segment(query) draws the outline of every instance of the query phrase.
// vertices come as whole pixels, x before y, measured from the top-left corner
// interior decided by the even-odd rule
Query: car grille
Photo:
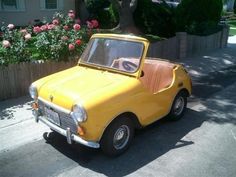
[[[71,132],[75,133],[76,135],[77,133],[77,126],[74,121],[71,117],[70,115],[58,110],[51,108],[51,107],[40,100],[38,100],[39,110],[42,115],[45,116],[45,107],[52,109],[54,111],[59,114],[60,123],[60,127],[66,130],[68,128],[70,128]]]

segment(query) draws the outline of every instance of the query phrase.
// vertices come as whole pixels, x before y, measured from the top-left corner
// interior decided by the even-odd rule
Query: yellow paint
[[[190,77],[186,74],[181,65],[177,65],[173,72],[174,76],[174,79],[171,86],[156,93],[150,93],[142,84],[139,79],[146,55],[149,43],[146,39],[134,36],[107,34],[97,34],[91,37],[93,38],[97,37],[106,38],[124,39],[132,41],[141,42],[144,44],[144,51],[140,67],[136,73],[128,74],[121,71],[120,72],[106,71],[78,64],[79,65],[71,68],[46,77],[34,82],[34,84],[37,88],[39,97],[49,101],[51,94],[54,98],[52,102],[57,105],[71,111],[74,104],[81,103],[87,112],[87,121],[81,124],[85,133],[82,137],[83,139],[93,141],[99,141],[105,129],[114,118],[123,113],[128,112],[134,113],[137,117],[141,125],[145,126],[161,118],[169,113],[173,100],[180,89],[185,88],[191,93],[191,82]],[[179,89],[178,84],[183,81],[183,86]]]

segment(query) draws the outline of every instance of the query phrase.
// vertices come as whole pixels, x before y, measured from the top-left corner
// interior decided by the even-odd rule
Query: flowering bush
[[[41,26],[30,26],[24,29],[15,29],[14,25],[10,24],[6,27],[2,27],[2,34],[0,34],[0,41],[2,41],[0,45],[0,65],[14,63],[36,60],[65,60],[72,59],[79,56],[82,52],[89,39],[94,32],[99,26],[98,20],[92,20],[87,22],[85,26],[81,25],[79,19],[75,19],[75,15],[73,11],[69,11],[68,15],[64,15],[60,13],[55,14],[51,23],[46,23]]]
[[[30,54],[28,49],[29,45],[29,43],[28,42],[31,37],[31,30],[29,29],[20,30],[14,29],[14,25],[12,24],[10,24],[6,27],[2,27],[2,30],[3,32],[0,37],[0,41],[2,41],[0,44],[0,65],[6,65],[9,63],[15,63],[20,62],[29,61],[30,57]]]

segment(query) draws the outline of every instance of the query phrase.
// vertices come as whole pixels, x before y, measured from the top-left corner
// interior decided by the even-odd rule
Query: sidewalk
[[[32,115],[30,106],[31,100],[28,96],[24,96],[16,99],[12,99],[0,102],[0,141],[1,143],[0,152],[7,149],[11,148],[11,146],[16,147],[17,145],[19,146],[33,139],[36,140],[42,138],[42,134],[46,131],[50,131],[49,128],[41,124],[42,123],[37,124],[35,123]],[[187,69],[192,77],[193,83],[194,85],[194,80],[198,79],[199,77],[206,76],[210,73],[215,71],[219,71],[226,68],[236,65],[236,36],[232,36],[234,37],[229,37],[228,43],[228,47],[220,50],[210,52],[204,55],[188,58],[176,62],[181,62]],[[10,140],[9,137],[8,132],[13,130],[12,129],[16,130],[11,136]]]
[[[190,58],[186,58],[179,61],[181,63],[185,66],[192,77],[193,80],[202,76],[205,76],[212,72],[222,70],[236,64],[236,36],[231,36],[233,37],[229,37],[228,44],[227,48],[219,49],[218,50],[206,53],[204,55],[192,57]]]

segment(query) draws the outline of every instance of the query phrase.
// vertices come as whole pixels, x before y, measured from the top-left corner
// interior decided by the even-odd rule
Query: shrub
[[[13,24],[9,24],[8,27],[3,26],[1,29],[2,33],[1,34],[1,42],[2,40],[0,47],[0,65],[6,65],[9,63],[13,63],[29,61],[30,59],[30,53],[28,49],[30,45],[31,31],[31,29],[30,28],[26,29],[27,33],[23,32],[25,31],[15,29]]]
[[[85,0],[85,4],[88,11],[92,14],[96,14],[103,9],[109,6],[110,4],[109,0]]]
[[[236,14],[236,0],[234,3],[234,14]]]
[[[165,3],[157,4],[159,3],[154,3],[150,0],[138,0],[138,4],[136,9],[134,13],[134,19],[135,23],[140,30],[145,33],[150,34],[157,35],[163,37],[170,37],[175,35],[175,27],[174,8],[170,7]]]
[[[0,65],[6,65],[10,63],[16,63],[35,60],[67,60],[79,56],[82,52],[91,35],[96,29],[99,25],[97,20],[87,21],[87,26],[80,26],[80,20],[74,19],[75,15],[73,11],[70,11],[66,16],[62,14],[58,13],[55,14],[52,23],[46,23],[41,26],[30,26],[24,29],[15,29],[14,25],[10,24],[6,27],[2,27],[2,33],[0,39],[2,44],[0,46]]]
[[[90,15],[89,19],[93,19],[94,18],[98,19],[100,24],[100,28],[107,29],[109,29],[115,27],[118,23],[119,17],[118,12],[114,7],[109,1],[110,0],[85,0],[85,4],[88,11],[89,11]]]
[[[220,20],[223,6],[222,0],[182,0],[182,1],[179,5],[176,10],[177,28],[178,31],[185,31],[189,33],[201,35],[206,35],[214,32],[218,29],[217,26]]]

